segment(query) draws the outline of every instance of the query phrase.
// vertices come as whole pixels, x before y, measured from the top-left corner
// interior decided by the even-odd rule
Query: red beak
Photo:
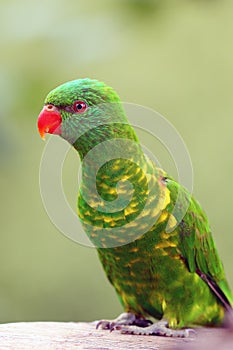
[[[51,104],[46,104],[43,108],[38,118],[38,128],[40,135],[42,139],[45,139],[45,133],[56,134],[61,134],[61,126],[62,120],[61,115],[59,111],[55,106]]]

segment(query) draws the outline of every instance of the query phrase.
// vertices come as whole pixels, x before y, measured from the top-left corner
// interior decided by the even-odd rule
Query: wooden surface
[[[172,349],[176,350],[195,349],[202,350],[214,349],[233,350],[233,333],[228,330],[222,329],[211,329],[209,328],[199,329],[196,336],[184,339],[167,338],[155,336],[140,336],[121,334],[117,331],[110,332],[105,330],[96,330],[95,323],[82,323],[42,322],[31,322],[23,323],[18,323],[4,324],[0,325],[0,349],[29,350],[40,349],[45,350],[49,349],[60,350],[72,349],[99,350],[139,350],[143,349],[154,350]]]

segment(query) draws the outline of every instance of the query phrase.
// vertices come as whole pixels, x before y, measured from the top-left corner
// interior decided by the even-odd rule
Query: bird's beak
[[[38,128],[40,135],[43,140],[45,139],[45,133],[56,134],[61,134],[61,126],[62,120],[61,115],[59,111],[55,106],[51,104],[46,104],[43,108],[39,115],[38,120]]]

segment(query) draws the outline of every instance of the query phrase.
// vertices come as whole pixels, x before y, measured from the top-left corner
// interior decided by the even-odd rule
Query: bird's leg
[[[131,326],[135,326],[140,329],[140,327],[146,327],[153,323],[149,320],[147,320],[134,314],[129,312],[127,312],[120,314],[116,319],[110,320],[101,320],[97,322],[96,328],[107,329],[113,330],[114,329],[122,329],[117,327]]]
[[[114,329],[120,330],[120,332],[125,334],[144,335],[153,335],[169,337],[182,337],[180,338],[188,337],[191,333],[195,334],[195,331],[192,329],[172,329],[168,327],[168,325],[167,321],[162,320],[148,326],[144,328],[132,325],[124,326],[126,325],[114,325],[113,328]]]

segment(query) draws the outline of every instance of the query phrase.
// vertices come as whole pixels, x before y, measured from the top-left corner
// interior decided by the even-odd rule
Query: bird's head
[[[74,143],[78,138],[89,130],[104,124],[116,122],[126,122],[126,118],[122,109],[119,98],[115,91],[104,83],[94,80],[86,78],[84,79],[75,80],[62,84],[50,92],[46,98],[44,106],[38,118],[38,127],[41,137],[44,138],[46,133],[54,134],[58,134],[71,143]]]

